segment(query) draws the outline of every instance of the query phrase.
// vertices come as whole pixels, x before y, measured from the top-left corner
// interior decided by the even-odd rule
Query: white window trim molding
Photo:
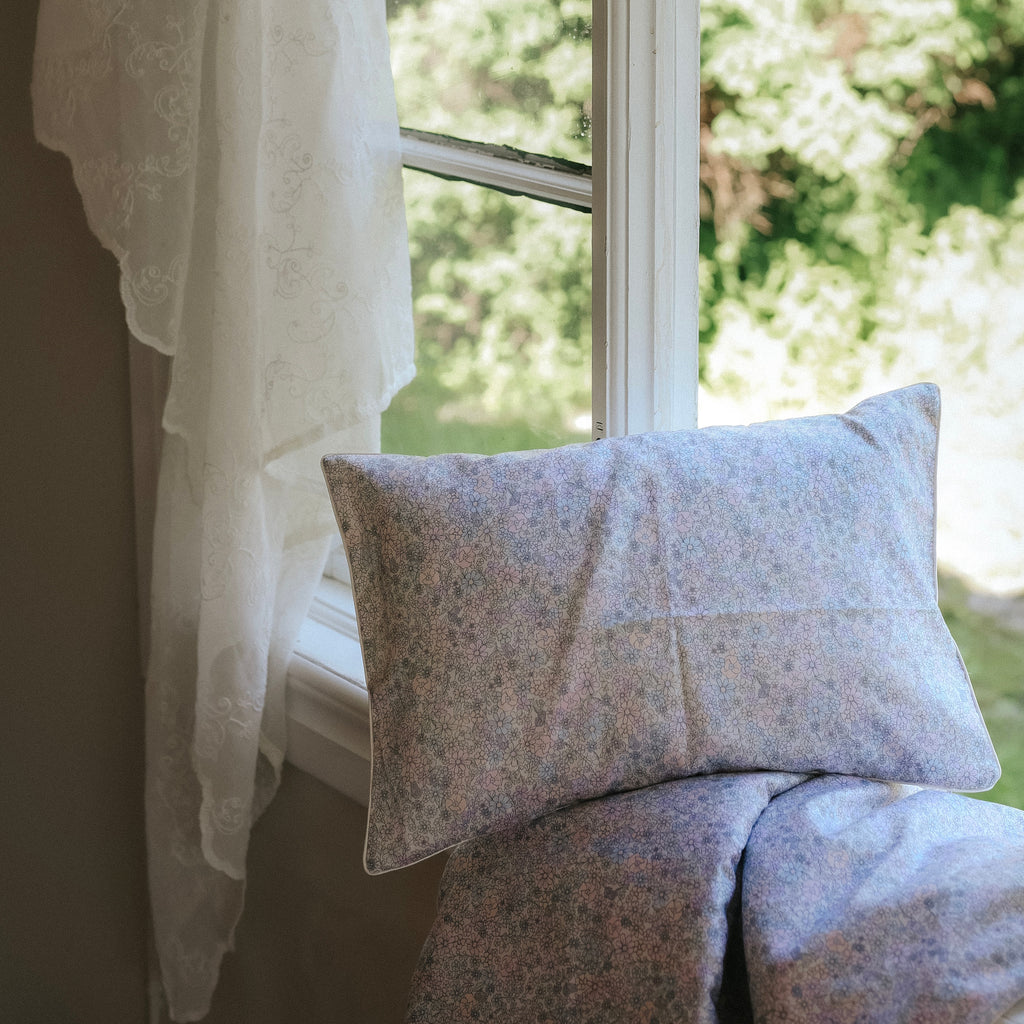
[[[321,581],[289,663],[287,679],[288,761],[364,806],[368,804],[370,777],[370,729],[369,706],[352,594],[349,585],[325,576]]]
[[[595,437],[620,435],[697,426],[698,347],[699,3],[693,0],[594,0],[594,199],[594,335],[593,344]]]
[[[593,178],[595,436],[616,436],[648,430],[693,427],[697,421],[698,318],[699,0],[594,0],[595,149]],[[369,708],[351,590],[348,585],[326,577],[322,582],[288,667],[288,761],[365,806],[369,795],[371,737]]]

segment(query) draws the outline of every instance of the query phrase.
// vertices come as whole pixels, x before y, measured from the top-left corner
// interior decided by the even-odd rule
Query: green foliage
[[[985,102],[963,110],[939,130],[925,133],[901,170],[900,178],[910,202],[922,211],[927,231],[956,204],[969,205],[996,216],[1004,215],[1024,167],[1024,137],[1019,129],[1024,123],[1024,47],[1012,52],[1001,50],[1007,59],[995,61],[985,70],[992,97]]]
[[[407,171],[406,198],[409,211],[420,388],[414,387],[390,416],[393,420],[400,409],[418,418],[419,426],[411,432],[418,446],[446,447],[454,442],[447,424],[498,424],[505,440],[512,423],[522,424],[522,437],[508,447],[533,447],[543,435],[549,446],[582,437],[574,422],[587,413],[590,397],[590,303],[589,218],[585,214]],[[432,442],[423,441],[433,420],[441,434]],[[486,448],[482,431],[474,450]]]
[[[500,143],[535,152],[589,163],[591,72],[590,49],[590,3],[585,0],[520,0],[514,4],[497,0],[389,0],[389,23],[400,118],[403,125],[479,141]]]
[[[1017,189],[1024,168],[1024,6],[1017,0],[773,0],[704,0],[702,7],[702,253],[700,327],[703,381],[712,393],[746,401],[769,380],[774,385],[766,415],[840,402],[897,360],[908,377],[928,375],[929,364],[914,365],[899,337],[929,335],[923,352],[939,347],[955,365],[976,348],[960,317],[930,316],[928,274],[951,269],[969,221],[998,256],[956,265],[959,288],[1005,295],[1015,284],[1024,249]],[[589,403],[589,228],[586,218],[537,204],[409,174],[407,180],[421,374],[433,381],[416,405],[428,420],[530,424],[552,438],[574,438]],[[390,0],[392,45],[401,121],[406,125],[588,162],[590,146],[590,4],[584,0]],[[997,341],[1000,352],[1020,346],[1018,336]],[[984,226],[965,209],[995,218]],[[441,405],[427,415],[426,392]]]
[[[585,214],[407,171],[406,188],[415,299],[418,379],[398,398],[384,418],[384,444],[420,453],[465,448],[480,451],[546,446],[590,437],[584,426],[590,403],[590,219]],[[400,118],[403,125],[585,162],[590,162],[590,4],[581,0],[534,0],[513,4],[498,0],[408,0],[392,4],[391,35]]]
[[[1000,293],[1017,280],[1021,239],[1017,185],[1024,175],[1024,39],[1020,4],[993,0],[957,5],[949,0],[705,0],[702,9],[704,148],[702,170],[704,215],[701,326],[704,382],[715,392],[743,396],[768,379],[777,382],[771,412],[842,400],[899,355],[908,364],[906,338],[929,318],[908,283],[922,280],[921,267],[949,269],[951,252],[962,252],[964,226],[985,213],[995,218],[973,237],[984,248],[997,248],[998,260],[968,258],[974,274],[956,268],[963,288]],[[927,330],[951,364],[976,347],[977,335],[956,318],[931,317]],[[1010,348],[1024,344],[1019,331]]]
[[[971,591],[956,577],[943,576],[939,581],[940,608],[969,669],[980,706],[1002,766],[1002,777],[993,789],[977,796],[984,799],[1024,808],[1024,717],[1024,700],[1021,695],[1021,681],[1024,677],[1024,648],[1019,630],[999,618],[971,606]]]

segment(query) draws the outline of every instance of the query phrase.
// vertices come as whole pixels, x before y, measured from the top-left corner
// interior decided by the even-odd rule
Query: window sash
[[[407,167],[593,212],[592,415],[594,438],[696,426],[698,373],[699,115],[699,0],[593,0],[594,164],[591,177],[586,167],[501,147],[403,129],[403,161]]]

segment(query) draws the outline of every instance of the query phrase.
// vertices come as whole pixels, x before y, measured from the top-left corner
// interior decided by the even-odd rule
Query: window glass
[[[537,201],[406,170],[406,201],[410,233],[417,346],[417,377],[395,397],[382,419],[382,450],[422,455],[450,451],[492,453],[504,450],[546,447],[590,438],[591,265],[589,215]]]
[[[400,122],[403,126],[471,140],[512,146],[519,149],[590,164],[591,72],[591,0],[388,0],[389,26]]]
[[[962,652],[1003,766],[1003,779],[988,797],[1024,807],[1024,337],[1024,146],[1024,9],[1018,4],[945,5],[857,0],[791,0],[754,4],[733,0],[704,0],[702,7],[702,227],[701,256],[702,423],[737,422],[844,408],[864,395],[927,379],[943,388],[938,528],[940,603]]]

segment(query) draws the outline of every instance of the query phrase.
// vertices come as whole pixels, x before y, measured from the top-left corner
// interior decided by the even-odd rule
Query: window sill
[[[346,585],[325,577],[321,582],[289,663],[287,681],[288,761],[362,805],[368,802],[370,779],[370,740],[369,707],[351,589]]]

